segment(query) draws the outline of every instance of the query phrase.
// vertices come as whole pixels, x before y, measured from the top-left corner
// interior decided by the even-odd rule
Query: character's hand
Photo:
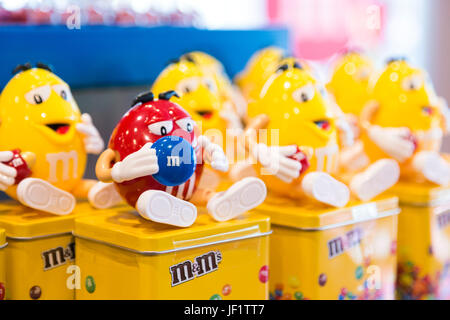
[[[147,143],[139,150],[129,155],[119,162],[115,163],[111,171],[111,176],[114,181],[119,183],[124,181],[128,181],[137,178],[155,174],[159,172],[158,160],[155,149],[151,148],[152,143]]]
[[[349,122],[343,117],[339,118],[336,122],[336,127],[337,127],[342,138],[343,145],[346,146],[352,146],[355,140],[354,132]]]
[[[220,146],[216,144],[211,142],[206,136],[200,136],[198,139],[199,144],[203,148],[204,152],[204,156],[205,160],[211,164],[212,168],[220,171],[224,172],[228,171],[229,165],[228,161],[225,155],[223,150]]]
[[[297,146],[293,145],[289,146],[274,147],[269,147],[262,143],[260,143],[252,148],[252,152],[253,156],[263,167],[269,171],[269,174],[273,174],[286,183],[290,183],[294,179],[299,177],[302,166],[300,162],[288,157],[290,157],[297,153]]]
[[[17,175],[17,170],[14,168],[10,166],[3,163],[1,162],[7,162],[11,160],[12,160],[14,154],[10,151],[1,151],[0,154],[0,190],[4,191],[6,189],[14,184],[16,175]]]
[[[230,104],[230,102],[225,102],[224,104],[224,108],[220,113],[221,118],[223,118],[227,123],[227,133],[231,134],[233,136],[238,136],[242,134],[243,130],[243,126],[240,118],[236,112],[234,112],[233,108]]]
[[[413,138],[411,131],[407,128],[403,127],[399,128],[383,128],[379,126],[375,125],[371,125],[368,130],[368,134],[370,139],[381,149],[387,154],[393,158],[401,162],[406,160],[411,157],[414,152],[416,148],[416,144]]]
[[[84,112],[81,117],[82,122],[77,124],[76,127],[77,131],[78,131],[84,135],[84,143],[86,152],[93,154],[99,154],[104,148],[104,142],[95,126],[94,125],[92,119],[90,115]]]

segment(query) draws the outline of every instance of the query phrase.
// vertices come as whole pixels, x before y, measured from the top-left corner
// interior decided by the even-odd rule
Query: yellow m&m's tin
[[[6,288],[5,284],[6,280],[6,275],[5,254],[5,249],[7,245],[5,233],[5,230],[0,228],[0,300],[4,300],[6,296]]]
[[[49,299],[72,300],[74,296],[74,290],[76,282],[77,271],[74,267],[74,240],[72,234],[74,218],[84,214],[92,214],[96,211],[87,203],[79,203],[72,214],[60,216],[34,210],[20,205],[12,201],[0,203],[0,227],[5,229],[8,246],[2,250],[6,260],[6,280],[5,284],[8,299],[18,300],[33,299]]]
[[[226,222],[214,222],[207,213],[201,211],[194,225],[188,228],[180,228],[156,223],[143,219],[128,205],[115,210],[110,210],[94,216],[78,218],[75,222],[76,262],[81,274],[81,289],[76,291],[76,299],[268,299],[268,252],[270,228],[269,217],[250,213]]]
[[[269,282],[270,298],[278,300],[303,299],[394,299],[394,294],[396,259],[397,221],[398,207],[397,198],[385,198],[367,203],[354,202],[344,208],[332,208],[316,203],[303,201],[297,202],[269,196],[265,203],[259,207],[258,212],[270,215],[273,231],[270,242],[270,278]]]
[[[391,190],[399,197],[402,211],[399,216],[398,249],[397,298],[402,299],[450,299],[450,188],[434,186],[430,184],[418,184],[401,182]]]

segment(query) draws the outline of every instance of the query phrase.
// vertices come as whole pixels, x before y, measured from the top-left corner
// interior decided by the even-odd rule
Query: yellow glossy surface
[[[192,117],[199,127],[203,134],[213,135],[217,132],[224,133],[226,129],[226,121],[219,115],[222,108],[222,101],[218,86],[213,74],[196,64],[182,59],[180,62],[170,64],[163,70],[155,81],[152,87],[152,91],[156,94],[170,90],[174,90],[181,96],[173,101],[182,106]]]
[[[283,205],[272,199],[267,200],[274,203],[274,207],[262,206],[259,211],[270,215],[273,220],[273,231],[270,242],[270,273],[269,290],[271,299],[377,299],[394,299],[394,293],[396,258],[396,233],[397,227],[396,198],[383,198],[370,203],[353,203],[343,209],[327,209],[311,204],[299,206],[287,201]]]
[[[312,70],[306,61],[302,61],[294,57],[286,57],[279,60],[275,60],[271,63],[267,65],[263,71],[259,74],[259,78],[255,79],[248,93],[246,99],[250,102],[247,108],[247,112],[249,116],[254,116],[252,115],[258,114],[259,110],[257,108],[258,104],[252,102],[259,99],[261,95],[263,89],[267,84],[265,83],[271,83],[268,81],[271,77],[275,77],[277,72],[280,67],[289,68],[300,67],[311,74]]]
[[[260,234],[270,231],[269,220],[266,216],[251,213],[231,221],[219,223],[213,221],[206,213],[202,212],[192,227],[183,229],[158,224],[142,219],[128,207],[93,217],[85,217],[77,219],[75,228],[77,265],[81,268],[82,288],[76,291],[76,299],[208,299],[212,298],[231,299],[267,299],[268,282],[262,282],[259,278],[261,268],[268,265],[268,237]],[[194,262],[195,258],[212,253],[220,252],[221,260],[214,265],[213,260],[209,261],[210,271],[190,278],[188,269],[184,270],[185,281],[176,282],[170,268],[181,263]],[[180,281],[183,277],[181,273],[177,273]],[[148,254],[155,251],[160,254]],[[242,237],[246,239],[233,240]]]
[[[36,156],[36,162],[32,168],[32,177],[40,178],[48,181],[57,187],[70,192],[82,178],[86,162],[86,155],[81,134],[77,132],[75,127],[80,121],[80,112],[76,103],[70,93],[70,89],[64,81],[49,71],[37,68],[28,70],[21,72],[13,77],[6,86],[0,96],[0,150],[11,150],[19,148],[23,152],[33,152]],[[29,93],[38,87],[49,94],[42,93],[42,103],[38,104],[31,103]],[[66,134],[60,134],[51,129],[46,124],[64,123],[70,126]],[[10,196],[15,197],[15,185],[6,191]],[[61,88],[65,89],[66,100],[58,93]]]
[[[332,143],[337,143],[337,137],[335,124],[331,113],[317,87],[316,80],[306,71],[299,69],[291,69],[276,75],[265,93],[256,103],[258,106],[258,114],[265,114],[269,116],[270,120],[268,130],[279,130],[279,145],[289,145],[293,144],[306,147],[317,148],[324,147]],[[312,88],[312,95],[311,99],[305,102],[299,101],[294,92],[306,87]],[[329,121],[330,127],[326,130],[320,128],[315,122],[324,120]]]
[[[384,127],[408,127],[418,139],[418,146],[417,151],[430,150],[439,151],[442,140],[442,116],[435,102],[435,95],[426,80],[426,75],[422,70],[412,67],[405,61],[395,61],[388,64],[376,82],[373,89],[371,99],[378,105],[378,109],[370,123]],[[362,138],[365,145],[367,155],[373,160],[385,158],[386,154],[379,148],[363,133]],[[430,138],[430,134],[433,129],[441,132],[440,138]]]
[[[402,211],[399,217],[398,240],[398,267],[397,296],[401,299],[450,299],[450,188],[434,187],[430,185],[422,185],[403,182],[393,188],[392,192],[399,195]]]
[[[212,56],[204,52],[198,51],[192,51],[183,56],[184,57],[188,56],[191,59],[201,68],[207,73],[211,74],[214,79],[218,89],[220,95],[223,102],[228,101],[232,98],[231,87],[232,85],[230,80],[226,74],[224,67],[221,62]]]
[[[332,77],[327,87],[344,113],[350,113],[359,116],[363,108],[370,98],[369,80],[374,72],[374,67],[372,61],[367,57],[358,53],[353,52],[344,55],[337,60],[336,62]]]
[[[35,210],[29,208],[21,205],[13,201],[2,201],[0,204],[0,227],[5,229],[7,237],[22,238],[30,238],[44,236],[52,234],[72,232],[74,225],[74,218],[85,215],[92,215],[98,212],[87,202],[81,202],[77,204],[73,212],[68,215],[56,215]]]
[[[278,64],[281,59],[283,58],[284,52],[281,48],[275,47],[268,47],[254,53],[247,64],[244,70],[236,76],[235,80],[236,84],[240,87],[244,96],[248,99],[255,98],[259,90],[267,79],[267,74],[268,70],[273,71],[274,66]]]
[[[439,127],[440,123],[439,113],[436,106],[432,106],[432,101],[430,95],[430,88],[427,87],[426,76],[422,70],[413,67],[403,60],[389,63],[375,84],[373,91],[373,99],[380,104],[380,108],[376,114],[373,123],[386,127],[407,127],[414,131],[419,130],[427,130],[433,127]],[[434,108],[431,117],[423,111],[423,108],[428,106]],[[411,88],[411,80],[417,81],[417,87]]]
[[[337,172],[338,144],[337,130],[333,116],[322,95],[315,79],[305,70],[290,67],[288,70],[274,74],[269,85],[265,84],[266,92],[262,93],[260,99],[254,102],[253,110],[257,110],[257,114],[249,115],[250,117],[265,113],[270,119],[267,129],[267,141],[262,141],[270,145],[280,146],[297,145],[307,155],[310,165],[308,172],[317,171],[324,171],[332,174]],[[261,175],[269,189],[281,191],[285,193],[291,192],[295,195],[296,191],[289,185],[272,175]],[[328,127],[322,128],[319,124],[324,121],[328,123]],[[306,101],[301,100],[302,93],[307,95]],[[294,186],[298,184],[300,178],[293,181]]]
[[[0,203],[0,227],[6,230],[8,245],[3,251],[6,258],[6,283],[8,299],[31,299],[30,290],[36,286],[40,288],[41,294],[38,299],[73,299],[74,295],[73,288],[67,288],[67,280],[72,274],[67,272],[68,268],[75,263],[71,255],[73,251],[71,246],[74,242],[72,233],[75,217],[97,214],[102,211],[93,209],[88,203],[78,203],[72,215],[60,216],[44,213],[27,208],[11,201]],[[32,296],[37,299],[37,294]],[[57,255],[54,260],[53,254]]]
[[[334,225],[351,223],[355,221],[355,217],[376,217],[390,211],[398,209],[398,199],[394,197],[379,196],[369,203],[353,200],[344,208],[334,208],[327,205],[319,203],[311,199],[305,199],[297,200],[277,197],[275,194],[269,194],[264,203],[258,207],[258,212],[265,214],[270,215],[272,224],[280,225],[288,227],[306,229],[322,229]],[[277,210],[280,208],[285,208],[282,210]]]

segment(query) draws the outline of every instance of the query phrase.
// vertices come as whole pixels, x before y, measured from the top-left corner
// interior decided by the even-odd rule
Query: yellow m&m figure
[[[343,171],[354,172],[369,164],[369,160],[364,153],[364,148],[360,137],[361,131],[359,118],[363,109],[370,99],[370,82],[374,75],[375,71],[372,61],[366,56],[359,52],[351,51],[339,56],[335,64],[331,80],[326,86],[329,93],[331,102],[337,107],[342,114],[341,118],[345,119],[353,133],[354,143],[350,145],[344,145],[340,155]]]
[[[427,80],[427,76],[422,70],[413,67],[403,59],[392,59],[387,64],[384,70],[374,85],[371,97],[373,101],[365,107],[362,113],[362,117],[364,130],[363,139],[367,155],[372,162],[385,157],[390,157],[398,161],[401,165],[401,178],[418,182],[427,181],[441,185],[448,185],[450,181],[450,167],[447,162],[439,153],[444,132],[448,131],[450,120],[449,111],[444,100],[436,95],[432,86]]]
[[[38,63],[36,67],[26,64],[16,67],[17,74],[7,83],[0,97],[0,189],[26,206],[43,211],[61,215],[71,213],[75,205],[75,197],[88,197],[93,206],[101,208],[114,205],[120,199],[112,184],[105,184],[83,178],[88,153],[98,154],[104,148],[104,143],[88,114],[81,114],[68,86],[65,82],[51,72],[48,66]]]
[[[221,115],[222,107],[222,103],[217,84],[211,73],[206,72],[192,61],[182,59],[170,64],[163,70],[155,81],[151,90],[158,93],[170,90],[175,90],[180,97],[176,102],[184,107],[196,122],[204,133],[209,136],[214,135],[221,134],[226,131],[227,124],[225,120]]]
[[[336,62],[332,77],[326,87],[333,97],[335,101],[344,113],[353,115],[358,117],[365,105],[370,100],[370,93],[369,80],[375,71],[372,61],[364,55],[357,52],[349,52],[341,56]]]
[[[259,110],[259,114],[250,121],[246,133],[246,144],[259,165],[258,169],[261,177],[272,192],[297,199],[304,195],[331,206],[342,207],[349,201],[350,191],[361,200],[369,200],[393,185],[398,180],[399,172],[398,164],[393,159],[383,159],[344,180],[350,187],[334,178],[338,170],[339,142],[336,117],[322,94],[320,86],[311,74],[298,65],[279,67],[264,85],[259,98],[255,102],[254,110]],[[267,129],[267,140],[262,141],[260,132],[254,130]]]

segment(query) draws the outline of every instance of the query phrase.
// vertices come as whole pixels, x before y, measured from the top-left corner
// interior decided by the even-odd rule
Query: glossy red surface
[[[14,149],[16,150],[12,150],[12,151],[14,155],[12,159],[8,162],[4,164],[6,164],[16,169],[17,170],[17,174],[15,178],[15,182],[13,183],[17,184],[24,179],[30,176],[32,172],[31,171],[24,159],[23,159],[20,154],[22,152],[18,149]]]
[[[112,133],[109,144],[109,148],[118,152],[121,160],[130,154],[135,152],[142,148],[148,142],[154,142],[160,138],[169,135],[182,137],[190,143],[196,143],[196,139],[195,130],[188,132],[182,128],[177,124],[178,120],[187,118],[191,119],[190,115],[179,105],[167,100],[158,100],[135,105],[124,115]],[[142,193],[148,190],[157,190],[166,191],[167,187],[159,183],[151,176],[146,176],[116,184],[121,195],[130,205],[134,206],[137,200]],[[154,134],[150,131],[149,126],[163,121],[171,121],[174,128],[163,135]],[[197,155],[197,165],[195,173],[195,188],[198,183],[203,167],[200,150],[193,145]],[[177,193],[179,187],[174,187],[170,190],[173,195]],[[186,198],[188,194],[186,187],[182,193],[182,198]]]

